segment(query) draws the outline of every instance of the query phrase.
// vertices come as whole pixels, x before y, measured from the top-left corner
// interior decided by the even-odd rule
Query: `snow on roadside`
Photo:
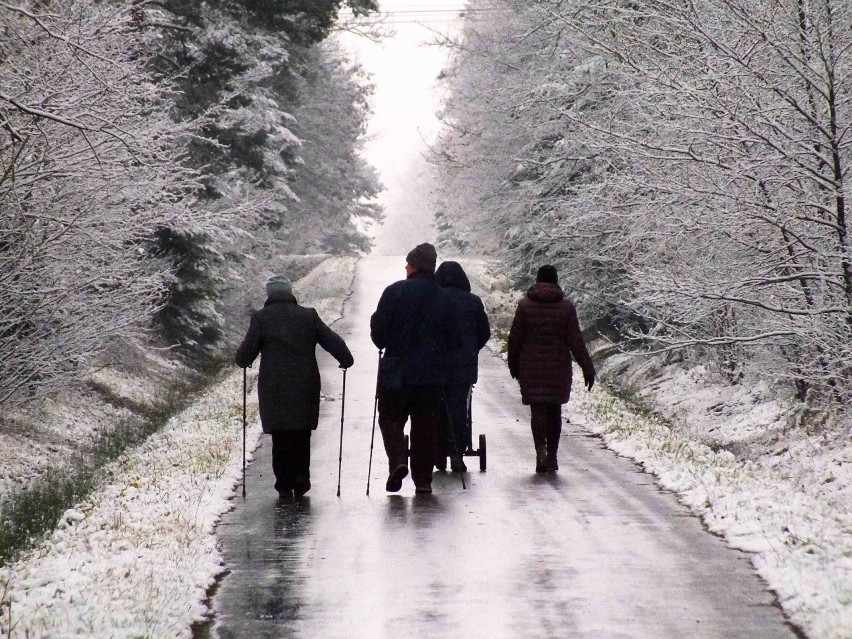
[[[52,536],[26,558],[12,565],[0,577],[9,583],[14,637],[188,637],[191,620],[203,617],[206,592],[220,569],[213,528],[219,515],[229,508],[228,500],[241,475],[242,428],[241,375],[238,371],[203,395],[191,408],[173,418],[164,429],[105,468],[107,481],[84,502],[67,511]],[[250,414],[249,449],[253,449],[260,431],[254,404]],[[0,625],[5,636],[9,628]]]
[[[576,392],[565,413],[573,421],[601,435],[609,448],[636,461],[657,477],[661,485],[677,493],[682,501],[702,518],[710,531],[723,536],[731,546],[752,553],[755,568],[777,595],[784,610],[812,639],[849,639],[852,635],[852,452],[848,437],[828,439],[827,435],[800,438],[797,442],[778,443],[775,451],[750,459],[740,459],[723,447],[714,449],[690,436],[690,430],[674,427],[654,417],[637,415],[636,410],[601,387],[590,393]],[[751,421],[741,412],[741,430],[754,430],[764,417],[764,407],[754,404]],[[685,401],[682,393],[689,387],[683,384],[679,404]]]
[[[600,384],[590,393],[576,383],[564,416],[600,435],[609,448],[640,463],[699,516],[711,531],[724,537],[731,546],[753,553],[753,565],[777,595],[786,614],[813,639],[852,639],[852,423],[809,429],[793,405],[773,395],[772,389],[761,383],[726,384],[698,365],[688,370],[675,366],[660,367],[659,361],[616,355],[599,364]],[[461,258],[462,262],[488,309],[493,324],[501,331],[491,348],[499,353],[521,292],[511,290],[497,262]],[[634,405],[617,398],[604,384],[629,390],[665,420],[641,414]]]
[[[51,536],[27,555],[0,571],[0,595],[5,605],[0,605],[0,634],[5,638],[140,638],[192,637],[191,624],[205,618],[207,591],[223,568],[213,531],[221,514],[230,508],[230,499],[241,478],[242,432],[242,372],[237,370],[209,389],[189,408],[172,418],[162,430],[106,467],[103,484],[83,502],[68,510]],[[303,304],[316,307],[326,322],[334,321],[351,289],[356,258],[331,258],[298,282],[295,289]],[[260,434],[255,393],[250,393],[248,450],[254,450]]]
[[[41,479],[50,474],[56,475],[72,469],[82,456],[89,456],[97,437],[105,431],[104,425],[115,423],[141,423],[142,417],[136,412],[154,409],[161,405],[159,395],[167,385],[163,380],[167,375],[179,380],[187,375],[181,365],[152,353],[144,353],[139,343],[121,343],[125,357],[132,357],[139,362],[134,375],[113,367],[97,369],[87,375],[87,384],[72,391],[46,398],[32,406],[14,412],[0,430],[0,499],[19,488]],[[107,392],[118,405],[104,399],[103,392]]]

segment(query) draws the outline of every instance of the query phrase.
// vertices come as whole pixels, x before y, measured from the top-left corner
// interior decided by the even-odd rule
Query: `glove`
[[[588,391],[591,391],[595,381],[595,373],[590,373],[588,374],[584,372],[584,382],[586,387]]]

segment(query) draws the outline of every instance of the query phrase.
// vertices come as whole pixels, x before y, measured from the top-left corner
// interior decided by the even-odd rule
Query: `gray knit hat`
[[[434,273],[437,259],[437,255],[435,247],[429,243],[424,243],[417,246],[409,252],[406,258],[407,263],[419,271],[423,271],[429,273]]]
[[[275,299],[280,299],[283,297],[287,297],[292,296],[292,283],[288,278],[282,275],[275,275],[270,278],[266,284],[266,293],[268,298]]]

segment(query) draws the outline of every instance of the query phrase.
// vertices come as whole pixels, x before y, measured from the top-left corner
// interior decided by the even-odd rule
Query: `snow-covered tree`
[[[201,205],[225,217],[219,228],[203,233],[177,226],[159,237],[159,253],[171,260],[178,270],[159,318],[168,339],[181,342],[194,353],[215,342],[221,319],[215,311],[251,262],[267,263],[278,255],[320,250],[338,250],[362,243],[350,225],[349,214],[375,214],[368,201],[377,189],[372,171],[356,156],[367,113],[363,103],[366,87],[332,50],[320,44],[331,32],[341,6],[359,14],[377,9],[373,0],[302,2],[274,0],[216,0],[203,5],[172,0],[154,3],[135,1],[139,21],[158,54],[157,70],[163,78],[176,76],[181,93],[174,106],[177,118],[211,117],[210,125],[189,145],[189,163],[202,172],[205,185]],[[331,171],[339,172],[337,179],[323,179]]]
[[[658,323],[657,339],[667,344],[773,345],[782,362],[771,371],[844,400],[849,392],[849,344],[852,337],[852,294],[845,181],[852,155],[850,98],[852,94],[852,6],[832,0],[772,2],[708,0],[699,3],[655,2],[641,9],[618,2],[579,3],[579,16],[572,21],[594,52],[623,70],[633,82],[622,85],[615,98],[626,107],[616,126],[598,119],[584,123],[608,145],[628,158],[630,169],[619,177],[630,191],[641,195],[633,200],[632,216],[655,220],[653,248],[631,264],[637,294],[631,304],[644,315],[652,315]]]
[[[303,54],[299,100],[293,112],[295,119],[292,129],[301,141],[291,187],[297,199],[289,205],[278,236],[292,246],[301,246],[304,252],[343,253],[369,249],[369,240],[354,224],[360,218],[374,219],[380,214],[374,200],[380,189],[377,175],[360,154],[365,137],[369,110],[368,99],[372,87],[362,69],[349,63],[335,41],[329,40],[308,49]]]
[[[0,207],[0,405],[7,406],[65,382],[112,338],[139,328],[155,308],[169,274],[168,265],[150,256],[149,245],[154,228],[203,223],[191,200],[198,185],[194,172],[184,167],[181,156],[182,140],[190,135],[195,123],[175,124],[169,116],[170,100],[167,84],[155,85],[144,69],[148,54],[136,24],[122,3],[82,0],[72,3],[0,3]]]
[[[632,336],[658,348],[712,348],[734,380],[747,362],[758,362],[763,375],[794,381],[802,398],[812,389],[819,396],[845,401],[850,392],[850,260],[845,182],[850,158],[850,72],[852,6],[832,0],[770,2],[727,0],[629,2],[620,0],[553,2],[541,0],[533,3],[488,3],[500,20],[469,23],[451,74],[451,117],[464,122],[468,106],[479,111],[480,132],[470,136],[464,127],[449,136],[437,153],[451,156],[440,168],[449,187],[461,179],[482,185],[479,202],[499,234],[492,234],[520,273],[544,258],[563,266],[568,286],[598,313],[608,310]],[[511,171],[494,147],[501,131],[508,133],[504,149],[516,161]],[[471,206],[449,188],[442,189],[441,199]],[[456,81],[465,74],[477,76],[477,83]],[[484,87],[469,99],[465,86]],[[526,144],[519,149],[517,135],[525,136]],[[476,214],[462,211],[463,221]]]

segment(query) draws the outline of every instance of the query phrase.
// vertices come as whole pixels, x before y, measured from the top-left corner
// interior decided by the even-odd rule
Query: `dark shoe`
[[[311,486],[310,480],[306,480],[303,482],[297,483],[293,491],[295,498],[300,498],[306,494],[310,490]]]
[[[442,471],[446,471],[447,467],[447,457],[444,455],[440,455],[436,457],[434,466],[437,470]]]
[[[545,471],[549,472],[553,472],[559,469],[558,463],[555,455],[548,455],[545,464]]]
[[[398,492],[402,486],[402,481],[408,474],[408,467],[402,464],[398,466],[390,473],[386,483],[386,492]]]
[[[467,468],[462,458],[454,456],[450,458],[451,471],[456,472],[467,472]]]
[[[416,486],[415,491],[416,494],[431,494],[432,490],[431,486],[422,485],[420,486]]]
[[[544,446],[536,446],[536,465],[535,472],[540,473],[547,472],[547,461],[546,450]]]
[[[293,497],[293,490],[281,490],[283,491],[278,491],[279,501],[292,501]]]

